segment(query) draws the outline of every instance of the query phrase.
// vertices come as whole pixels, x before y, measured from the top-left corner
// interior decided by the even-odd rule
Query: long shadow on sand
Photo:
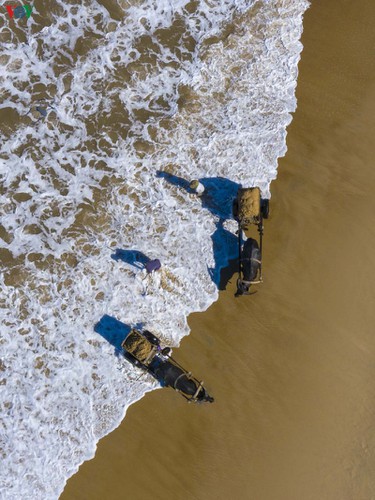
[[[115,249],[115,253],[110,256],[114,260],[119,261],[119,260],[134,266],[139,269],[144,269],[146,265],[151,259],[143,253],[139,251],[135,250]]]
[[[131,327],[108,315],[104,315],[100,320],[94,327],[94,331],[99,334],[112,345],[115,347],[115,354],[118,355],[122,353],[123,351],[121,344],[130,331]],[[138,328],[142,326],[139,324]]]
[[[224,221],[232,218],[232,210],[233,200],[236,198],[239,184],[221,177],[214,177],[210,178],[202,178],[198,180],[205,188],[203,194],[199,196],[203,207],[220,219],[216,223],[216,231],[211,235],[215,267],[207,268],[212,280],[220,290],[225,290],[227,284],[234,273],[234,267],[233,262],[238,254],[238,241],[236,236],[223,227]],[[195,194],[195,191],[190,188],[189,181],[183,178],[164,171],[158,171],[156,176],[164,179],[171,184],[191,194]]]
[[[241,187],[239,184],[222,177],[214,177],[210,178],[202,178],[198,181],[204,186],[205,190],[203,194],[199,196],[202,206],[221,219],[228,219],[232,218],[232,204],[237,195],[238,188]],[[189,187],[189,181],[183,178],[164,171],[157,171],[157,177],[162,178],[171,184],[182,189],[191,194],[196,193]]]

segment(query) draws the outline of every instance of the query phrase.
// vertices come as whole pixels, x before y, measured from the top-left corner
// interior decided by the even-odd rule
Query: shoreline
[[[181,342],[177,358],[206,382],[216,401],[214,405],[199,407],[187,405],[172,390],[152,391],[129,409],[123,425],[99,442],[95,459],[82,465],[79,472],[68,481],[61,499],[124,498],[124,491],[133,499],[163,498],[168,495],[181,499],[255,498],[265,500],[370,498],[375,489],[370,473],[375,460],[370,430],[374,412],[371,402],[371,364],[375,348],[370,329],[375,314],[371,311],[372,284],[366,280],[374,264],[368,232],[371,221],[373,174],[371,169],[373,125],[371,121],[375,70],[370,48],[374,37],[370,31],[375,12],[369,1],[361,1],[361,9],[346,5],[339,8],[337,1],[317,2],[304,15],[303,49],[297,88],[298,109],[288,131],[286,157],[280,160],[277,181],[272,186],[271,219],[265,222],[264,283],[252,297],[233,298],[235,279],[206,312],[189,315],[190,335]],[[358,244],[366,257],[358,259]],[[365,297],[358,297],[356,290],[361,290]]]

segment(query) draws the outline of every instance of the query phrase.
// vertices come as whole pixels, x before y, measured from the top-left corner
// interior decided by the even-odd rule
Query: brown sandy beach
[[[175,356],[198,376],[203,376],[208,390],[216,397],[215,405],[190,406],[171,390],[154,391],[130,408],[122,425],[99,444],[95,459],[82,465],[78,473],[68,483],[61,500],[152,500],[223,500],[229,498],[244,500],[367,500],[375,498],[375,440],[373,429],[375,414],[375,309],[373,305],[375,294],[375,229],[373,223],[375,212],[374,123],[375,105],[375,4],[373,0],[313,0],[304,20],[303,51],[297,90],[298,108],[288,132],[288,153],[280,162],[278,179],[272,185],[271,217],[265,226],[264,269],[265,282],[252,297],[234,298],[235,278],[208,311],[189,317],[192,334],[183,341]]]

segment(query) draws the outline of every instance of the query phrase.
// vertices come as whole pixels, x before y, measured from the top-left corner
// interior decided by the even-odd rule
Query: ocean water
[[[35,2],[31,18],[9,19],[3,6],[0,31],[1,98],[0,105],[1,237],[0,438],[0,499],[57,499],[66,481],[83,461],[93,457],[98,440],[119,425],[129,405],[157,386],[154,380],[128,363],[94,328],[105,314],[130,326],[143,326],[155,332],[165,344],[174,347],[189,331],[186,317],[193,311],[204,311],[218,296],[219,269],[236,255],[236,226],[230,217],[232,199],[239,186],[259,185],[265,197],[270,196],[269,185],[277,174],[277,159],[286,152],[286,128],[296,107],[295,91],[301,47],[302,17],[309,4],[306,0],[189,1],[122,0],[97,2]],[[135,252],[162,261],[162,270],[149,276],[135,260]],[[207,188],[201,199],[185,188],[189,181],[198,178]],[[215,395],[214,384],[207,381],[208,389]]]

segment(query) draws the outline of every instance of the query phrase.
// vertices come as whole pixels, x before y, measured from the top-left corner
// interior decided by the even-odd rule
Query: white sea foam
[[[2,321],[0,347],[1,456],[0,497],[6,499],[32,498],[41,499],[57,498],[65,483],[83,461],[93,456],[97,441],[120,423],[128,406],[158,385],[124,360],[104,338],[94,331],[94,325],[106,314],[128,325],[142,324],[160,335],[166,345],[176,345],[189,331],[186,319],[189,313],[206,309],[216,298],[219,269],[235,254],[235,227],[230,218],[231,199],[238,185],[259,185],[268,197],[270,181],[276,177],[277,158],[285,153],[286,127],[296,106],[294,94],[301,47],[302,16],[307,7],[307,0],[229,0],[216,3],[201,1],[195,11],[187,0],[129,1],[77,4],[57,1],[49,13],[36,5],[30,19],[6,21],[0,33],[3,47],[0,57],[3,94],[0,112],[7,108],[0,147],[0,168],[3,182],[1,244],[5,264],[1,276]],[[150,277],[130,263],[111,258],[117,249],[135,250],[162,261],[162,271]],[[206,186],[207,198],[201,199],[185,191],[182,179],[200,178]],[[170,39],[172,33],[179,33],[176,42]]]

